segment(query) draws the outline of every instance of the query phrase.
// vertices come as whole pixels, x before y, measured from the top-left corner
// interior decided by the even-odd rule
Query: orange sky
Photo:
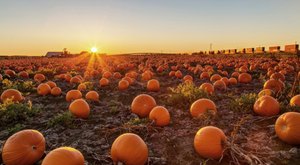
[[[101,53],[115,54],[137,52],[192,52],[209,49],[209,45],[213,42],[213,49],[223,49],[264,46],[292,44],[300,39],[299,26],[300,28],[299,9],[300,1],[295,0],[283,1],[279,0],[267,1],[261,1],[257,0],[247,1],[230,0],[222,2],[216,0],[204,1],[193,0],[189,1],[178,0],[152,1],[140,1],[136,0],[126,1],[89,0],[85,1],[74,0],[71,4],[67,1],[42,1],[30,0],[26,1],[0,1],[0,20],[1,24],[0,37],[0,55],[44,55],[48,51],[60,51],[65,48],[74,53],[89,49],[94,46],[98,47]]]

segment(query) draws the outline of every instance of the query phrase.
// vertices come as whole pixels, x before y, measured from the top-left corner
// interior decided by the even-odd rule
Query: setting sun
[[[99,50],[95,47],[92,47],[91,50],[92,53],[95,53]]]

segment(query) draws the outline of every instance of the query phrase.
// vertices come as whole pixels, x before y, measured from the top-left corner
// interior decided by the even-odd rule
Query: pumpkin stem
[[[37,148],[34,144],[32,147],[32,150],[36,150]]]

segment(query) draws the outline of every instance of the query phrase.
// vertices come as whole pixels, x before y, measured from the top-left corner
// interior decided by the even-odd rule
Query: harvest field
[[[70,58],[34,58],[2,59],[0,65],[1,69],[0,88],[2,102],[0,108],[0,142],[2,154],[2,161],[12,161],[20,158],[13,155],[5,154],[4,143],[11,135],[22,130],[31,129],[37,130],[44,136],[46,145],[40,157],[36,158],[37,164],[41,164],[44,158],[50,151],[63,146],[73,147],[82,153],[86,164],[113,164],[111,153],[111,148],[115,139],[124,133],[133,133],[139,136],[145,143],[148,149],[148,155],[140,151],[136,152],[127,150],[124,145],[115,146],[123,156],[136,161],[145,157],[146,164],[252,164],[298,164],[300,160],[299,135],[299,114],[292,113],[292,117],[275,132],[275,123],[279,116],[287,112],[294,111],[299,112],[299,96],[290,104],[291,98],[299,93],[299,60],[295,57],[271,57],[227,56],[191,56],[169,55],[143,56],[104,56],[89,55]],[[153,97],[157,105],[165,107],[170,116],[170,122],[162,110],[150,120],[148,115],[153,106],[150,98],[142,98],[136,105],[132,106],[134,98],[142,93]],[[200,139],[199,144],[209,145],[208,153],[195,150],[194,143],[195,136],[198,130],[205,127],[214,130]],[[79,107],[79,111],[72,111],[70,104],[81,98],[85,99],[91,112],[85,112],[85,104],[74,104],[73,108]],[[195,105],[193,111],[191,106],[197,99],[209,98],[217,108],[212,107],[209,102],[203,102]],[[253,106],[258,98],[270,99],[264,102],[255,112]],[[6,96],[4,91],[17,89],[24,98],[20,97],[12,92]],[[23,140],[14,143],[32,143],[24,135]],[[99,98],[95,95],[85,96],[90,91],[94,91],[99,94]],[[14,145],[7,145],[17,152],[27,152],[16,149]],[[62,91],[52,90],[56,85]],[[146,108],[150,108],[149,112],[142,112]],[[199,87],[206,82],[206,88]],[[284,135],[280,138],[276,134],[280,133]],[[128,142],[135,146],[140,146],[132,142]],[[124,86],[120,80],[126,81]],[[119,161],[124,161],[119,155]],[[5,96],[15,97],[9,99]]]
[[[61,163],[65,161],[66,157],[56,157],[50,154],[54,149],[65,146],[71,147],[81,152],[73,155],[79,163],[83,155],[85,164],[111,164],[119,162],[131,164],[211,164],[300,164],[300,119],[299,108],[300,104],[299,67],[299,61],[296,55],[261,55],[257,56],[245,55],[228,56],[220,55],[151,55],[104,56],[85,55],[71,58],[61,58],[31,57],[0,59],[0,92],[1,96],[0,115],[0,129],[1,163],[12,164],[23,161],[39,164],[51,164],[52,159],[58,159]],[[9,139],[15,132],[23,140]],[[130,134],[125,134],[113,145],[114,141],[123,133],[133,133],[139,137]],[[55,151],[59,154],[74,150],[70,148],[63,151]],[[38,130],[41,134],[35,131],[20,132],[29,129]]]

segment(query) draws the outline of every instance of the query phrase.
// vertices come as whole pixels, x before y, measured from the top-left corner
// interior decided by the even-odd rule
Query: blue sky
[[[61,50],[66,46],[72,53],[90,49],[93,46],[97,46],[102,52],[111,53],[142,52],[190,52],[209,49],[209,43],[213,43],[213,49],[220,49],[251,47],[290,44],[300,40],[300,0],[294,0],[188,0],[83,0],[53,0],[49,1],[43,0],[0,0],[0,54],[12,54],[42,55],[49,51]]]

